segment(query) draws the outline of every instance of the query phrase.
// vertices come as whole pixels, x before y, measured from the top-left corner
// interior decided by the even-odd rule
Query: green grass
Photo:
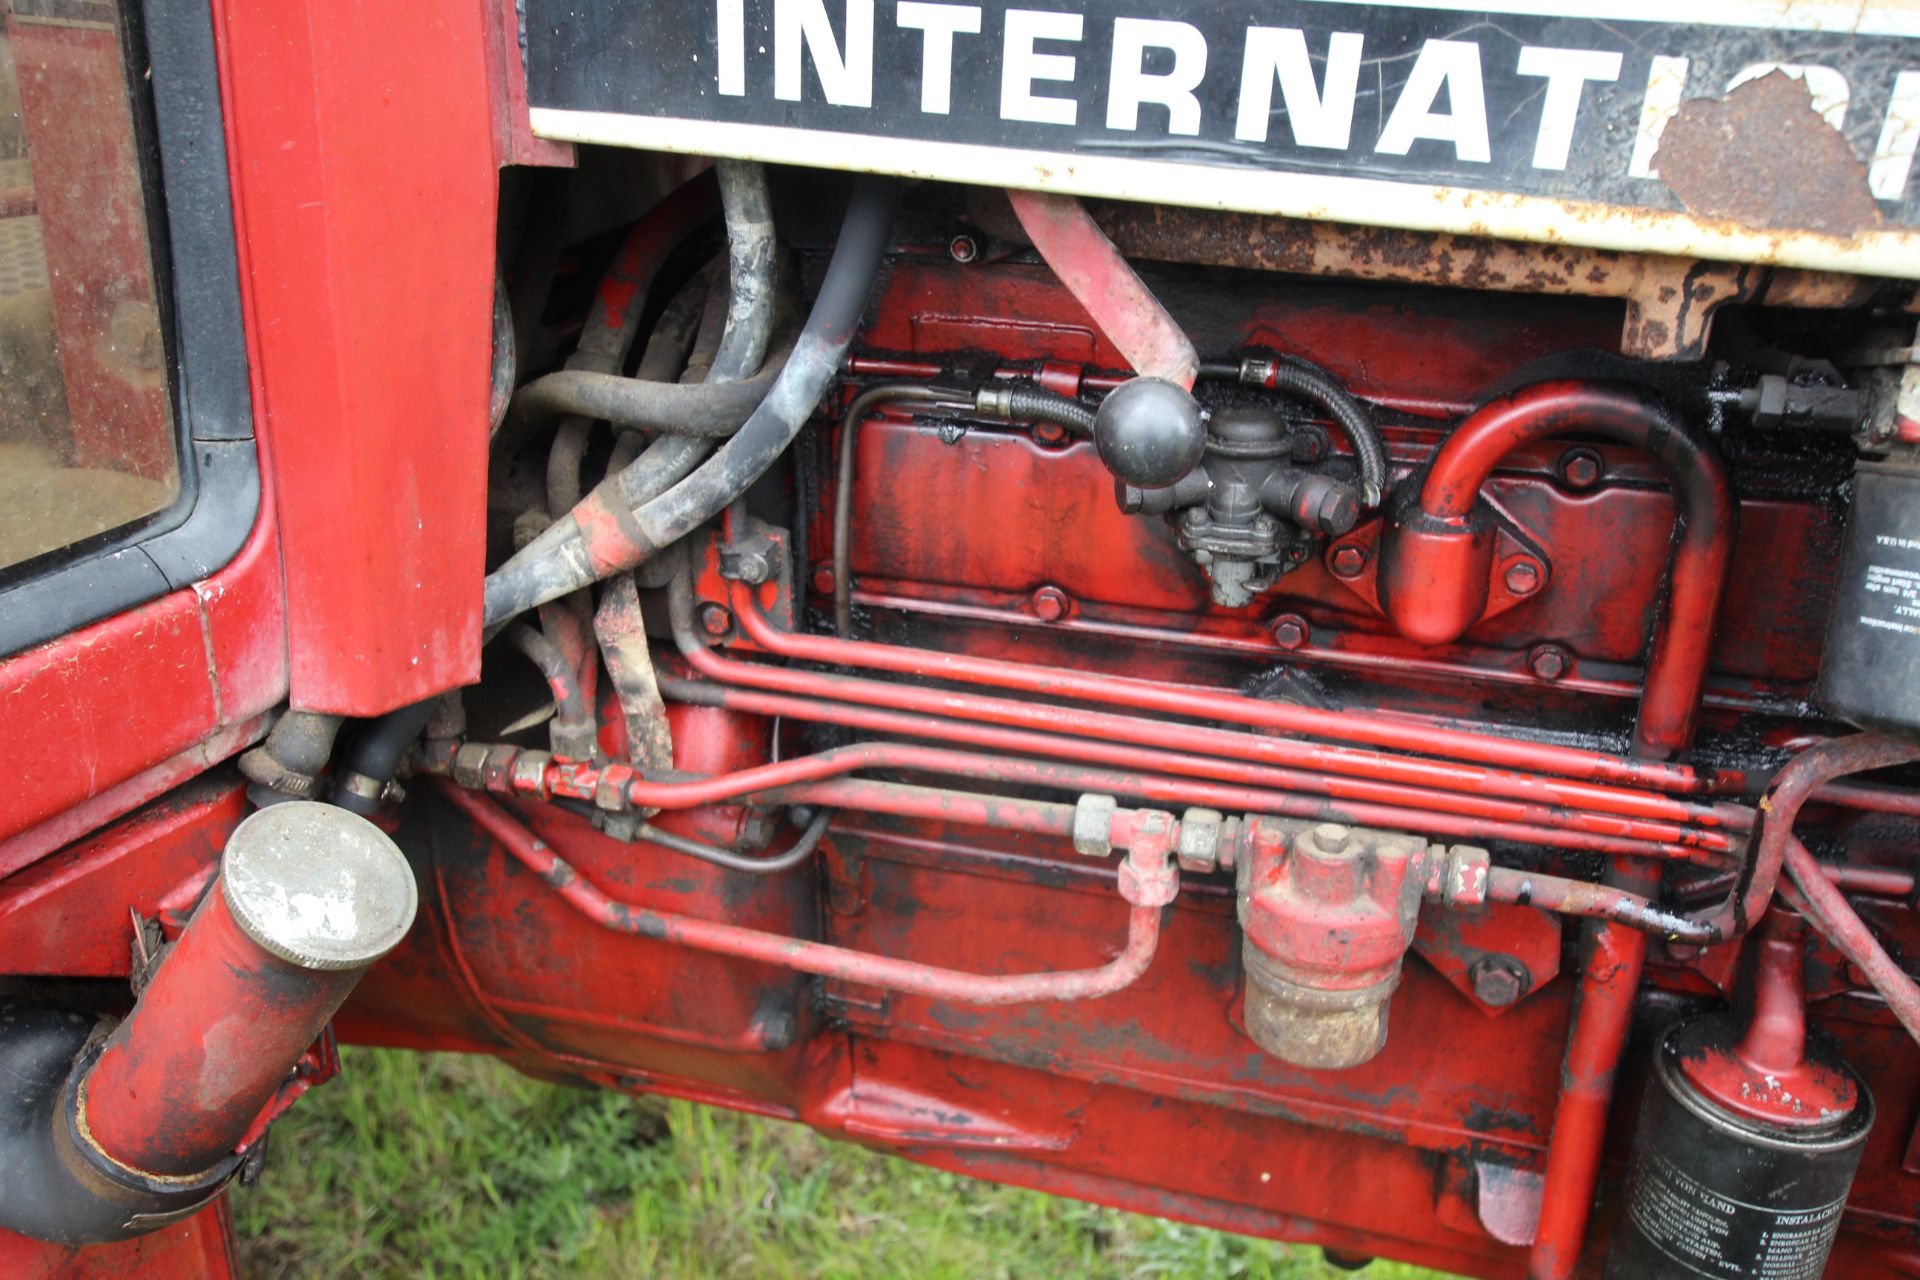
[[[713,1277],[953,1280],[1068,1276],[1275,1280],[1326,1280],[1350,1275],[1322,1263],[1316,1250],[1250,1240],[959,1177],[821,1138],[798,1126],[667,1101],[569,1089],[531,1081],[490,1060],[348,1049],[344,1075],[309,1096],[275,1126],[264,1179],[233,1194],[243,1260],[253,1280],[349,1276],[693,1278]],[[1417,1280],[1435,1273],[1378,1262],[1362,1274],[1370,1280]]]

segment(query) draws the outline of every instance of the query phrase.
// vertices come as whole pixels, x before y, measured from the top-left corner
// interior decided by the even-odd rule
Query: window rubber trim
[[[201,581],[230,561],[249,538],[261,508],[261,478],[255,442],[223,116],[209,0],[144,0],[129,47],[144,47],[151,78],[150,127],[158,161],[147,174],[159,197],[149,196],[148,237],[167,323],[171,396],[179,449],[180,492],[169,508],[134,524],[24,563],[20,579],[0,585],[0,657],[8,656]]]

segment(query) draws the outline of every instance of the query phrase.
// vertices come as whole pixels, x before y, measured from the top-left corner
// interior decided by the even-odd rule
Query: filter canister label
[[[1635,1228],[1663,1254],[1705,1276],[1745,1280],[1819,1280],[1839,1228],[1845,1197],[1819,1207],[1779,1209],[1742,1202],[1712,1190],[1656,1152],[1649,1152],[1636,1170],[1630,1185],[1627,1211]]]

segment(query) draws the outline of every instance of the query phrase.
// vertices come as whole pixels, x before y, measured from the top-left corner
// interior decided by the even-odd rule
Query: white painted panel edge
[[[534,107],[530,112],[533,133],[553,140],[755,160],[812,167],[1174,204],[1362,224],[1882,276],[1920,279],[1920,230],[1886,230],[1836,237],[1797,231],[1764,232],[1677,213],[1376,179],[1093,155],[1048,152],[767,126]]]

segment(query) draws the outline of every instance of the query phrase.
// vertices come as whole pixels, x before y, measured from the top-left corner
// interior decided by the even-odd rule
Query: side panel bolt
[[[1530,984],[1530,975],[1518,961],[1503,955],[1487,955],[1474,962],[1469,971],[1469,975],[1475,996],[1489,1006],[1503,1008],[1513,1005],[1525,994]]]
[[[963,234],[954,236],[949,242],[948,249],[950,256],[956,263],[965,264],[973,262],[978,257],[978,247],[972,237]]]
[[[1504,582],[1507,590],[1514,595],[1519,596],[1531,595],[1539,589],[1541,576],[1538,566],[1529,561],[1521,560],[1508,567],[1504,576]]]
[[[1564,453],[1557,464],[1557,472],[1563,484],[1570,489],[1581,491],[1589,489],[1596,485],[1604,473],[1604,462],[1597,452],[1588,448],[1573,448]]]
[[[698,613],[700,625],[705,634],[715,638],[726,636],[732,629],[733,621],[729,610],[724,606],[710,601],[701,605]]]
[[[1530,652],[1528,658],[1529,669],[1535,677],[1547,681],[1561,680],[1571,669],[1572,663],[1569,654],[1559,646],[1551,644],[1543,644],[1534,647]]]
[[[1284,650],[1296,650],[1305,645],[1310,637],[1310,629],[1306,620],[1297,615],[1288,614],[1281,616],[1274,621],[1272,631],[1276,643]]]
[[[1043,622],[1057,622],[1067,615],[1071,608],[1071,599],[1057,587],[1045,586],[1035,591],[1031,599],[1031,609],[1035,616]]]
[[[815,570],[811,579],[811,584],[815,592],[824,596],[831,596],[834,592],[836,583],[834,571],[829,567],[824,566]]]
[[[1364,570],[1369,560],[1369,555],[1365,548],[1356,544],[1348,543],[1335,547],[1330,558],[1330,568],[1335,576],[1345,579],[1357,578]]]

